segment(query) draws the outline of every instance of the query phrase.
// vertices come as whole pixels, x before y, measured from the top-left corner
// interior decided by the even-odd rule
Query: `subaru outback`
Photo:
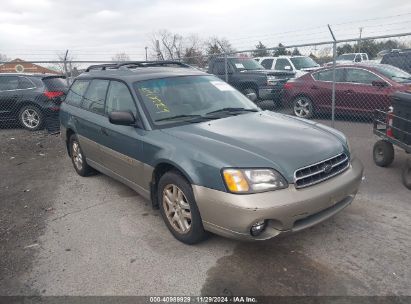
[[[120,181],[151,201],[154,208],[159,208],[166,225],[175,238],[187,244],[193,244],[204,240],[209,232],[237,239],[266,240],[283,233],[299,231],[316,224],[338,213],[353,201],[362,178],[363,166],[351,153],[348,141],[342,133],[326,126],[299,118],[262,110],[240,92],[215,76],[199,71],[180,62],[130,62],[92,66],[74,81],[61,108],[61,134],[78,175],[85,176],[98,171]]]

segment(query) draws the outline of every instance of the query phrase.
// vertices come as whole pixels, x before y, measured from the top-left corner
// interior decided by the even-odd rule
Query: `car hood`
[[[289,182],[293,182],[294,173],[297,169],[329,158],[344,152],[344,136],[337,136],[329,129],[323,128],[318,124],[294,118],[290,116],[264,111],[263,112],[243,114],[202,123],[192,124],[165,129],[161,130],[181,140],[183,144],[189,144],[216,159],[227,167],[266,167],[273,168],[280,172]]]

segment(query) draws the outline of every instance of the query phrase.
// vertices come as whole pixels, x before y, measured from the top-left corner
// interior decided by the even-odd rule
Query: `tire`
[[[74,134],[70,136],[69,143],[70,155],[73,165],[74,168],[79,175],[83,177],[88,176],[95,171],[87,164],[86,159],[83,153],[78,140],[77,136]]]
[[[303,96],[298,96],[300,97],[295,98],[293,102],[293,111],[294,115],[300,118],[311,119],[314,115],[315,109],[314,111],[314,106],[311,100],[307,97]]]
[[[406,162],[402,172],[402,181],[405,187],[411,190],[411,159],[407,159]]]
[[[158,203],[162,217],[167,227],[176,239],[186,244],[195,244],[207,239],[208,233],[204,230],[201,217],[196,203],[194,197],[191,185],[184,177],[177,172],[173,171],[167,172],[160,178],[157,191],[158,191]]]
[[[385,167],[389,165],[393,162],[394,158],[394,150],[393,145],[389,142],[385,140],[379,140],[374,144],[373,151],[373,157],[375,164],[381,167]]]
[[[256,104],[259,107],[263,110],[268,110],[272,111],[276,109],[277,107],[277,105],[275,101],[271,100],[264,100],[260,101],[257,101]]]
[[[33,105],[27,105],[25,106],[24,106],[20,109],[18,118],[21,125],[24,128],[31,131],[35,131],[39,130],[43,127],[44,123],[44,116],[42,112],[37,106]]]
[[[256,94],[257,98],[258,96],[257,91],[255,89],[251,88],[245,88],[247,89],[243,89],[242,92],[245,96],[246,95],[252,93]]]

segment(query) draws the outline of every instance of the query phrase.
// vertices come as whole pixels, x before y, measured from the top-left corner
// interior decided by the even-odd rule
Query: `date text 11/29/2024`
[[[192,297],[188,296],[155,296],[149,298],[149,303],[258,303],[257,298],[253,297],[233,296],[227,297],[229,296],[196,296]]]

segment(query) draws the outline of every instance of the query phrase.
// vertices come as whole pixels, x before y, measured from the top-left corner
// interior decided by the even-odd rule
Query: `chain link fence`
[[[285,113],[307,119],[313,119],[337,128],[352,123],[371,123],[374,110],[387,110],[391,105],[391,98],[394,92],[411,90],[411,33],[403,33],[397,35],[370,37],[291,45],[198,56],[179,59],[197,69],[213,74],[232,85],[252,100],[263,109]],[[64,59],[57,61],[31,61],[17,60],[9,62],[0,62],[0,128],[21,127],[33,131],[45,128],[51,132],[58,132],[58,120],[59,106],[73,79],[85,70],[87,66],[100,63],[109,63],[114,61],[76,61]],[[62,73],[45,68],[51,64],[61,66]]]
[[[350,123],[371,123],[375,110],[387,110],[391,107],[393,94],[398,91],[411,91],[411,33],[373,37],[287,46],[255,50],[239,51],[220,55],[191,58],[184,61],[219,77],[253,99],[261,108],[297,116],[306,119],[313,119],[337,128]]]

